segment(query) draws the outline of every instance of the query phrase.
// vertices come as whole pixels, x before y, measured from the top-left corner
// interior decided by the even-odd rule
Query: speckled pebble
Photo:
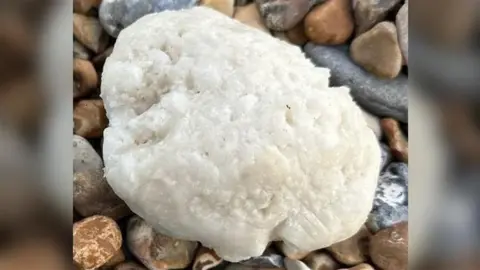
[[[99,11],[99,15],[100,21],[104,29],[113,37],[117,37],[121,30],[127,27],[143,16],[152,13],[168,10],[176,10],[193,7],[197,2],[197,0],[118,0],[104,0],[100,6]]]
[[[376,232],[382,229],[390,227],[395,224],[408,220],[408,165],[404,163],[394,162],[389,164],[385,170],[380,176],[375,196],[373,208],[366,224],[372,232]]]
[[[101,216],[92,216],[74,224],[73,229],[73,258],[75,263],[84,269],[94,269],[102,266],[115,256],[120,249],[122,244],[122,235],[120,230],[115,221],[107,217]]]

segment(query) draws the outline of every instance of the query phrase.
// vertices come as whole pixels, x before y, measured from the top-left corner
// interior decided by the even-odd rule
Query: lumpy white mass
[[[329,88],[329,70],[316,67],[295,47],[207,8],[197,7],[189,10],[169,11],[145,16],[120,33],[111,56],[106,61],[102,77],[101,93],[111,125],[105,130],[103,150],[106,178],[114,190],[135,212],[162,233],[182,239],[199,241],[205,246],[213,248],[221,258],[231,261],[237,261],[261,254],[271,240],[284,240],[290,250],[309,251],[325,247],[352,236],[364,223],[371,208],[380,165],[380,150],[374,134],[367,126],[361,111],[352,99],[346,87]]]

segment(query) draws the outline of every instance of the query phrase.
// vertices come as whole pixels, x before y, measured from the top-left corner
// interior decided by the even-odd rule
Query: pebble
[[[202,246],[198,249],[193,265],[192,270],[205,270],[213,268],[221,264],[223,261],[214,251],[208,248]]]
[[[88,17],[84,15],[73,13],[73,32],[74,36],[78,41],[91,50],[97,54],[103,52],[107,48],[109,41],[108,35],[104,32],[99,20],[93,17]]]
[[[371,29],[355,38],[352,43],[350,49],[350,54],[354,62],[361,66],[368,71],[378,76],[378,77],[390,79],[397,77],[401,70],[403,61],[403,57],[398,43],[397,32],[395,24],[388,22],[380,22]]]
[[[78,58],[84,60],[89,60],[91,56],[89,50],[79,42],[76,40],[74,40],[74,44],[73,55],[74,58]]]
[[[103,135],[103,131],[108,125],[108,121],[105,110],[103,102],[101,99],[93,99],[89,100],[81,100],[75,104],[74,111],[74,133],[85,138],[98,138]]]
[[[305,45],[308,41],[308,39],[305,33],[304,21],[301,21],[301,22],[291,29],[285,32],[285,34],[290,43],[301,46]]]
[[[370,255],[374,264],[384,270],[400,270],[407,269],[408,265],[408,222],[402,222],[379,232],[372,237],[370,244]]]
[[[125,261],[125,255],[121,248],[107,263],[103,266],[103,268],[108,269],[110,269],[115,266],[120,264]]]
[[[392,155],[389,146],[383,143],[380,143],[381,153],[381,166],[380,168],[382,172],[391,161],[392,159]]]
[[[92,216],[74,224],[73,229],[73,259],[76,264],[84,269],[93,269],[101,267],[114,257],[121,248],[122,242],[122,235],[120,230],[115,221],[107,217],[101,216]]]
[[[372,266],[368,264],[363,263],[358,265],[347,269],[348,268],[342,268],[337,270],[375,270]]]
[[[235,0],[200,0],[200,4],[206,6],[210,7],[230,17],[233,17]]]
[[[84,170],[86,171],[74,172],[73,183],[73,203],[75,208],[79,214],[85,217],[93,215],[100,215],[107,216],[113,219],[118,220],[131,214],[131,212],[127,205],[116,195],[107,182],[103,175],[103,170]]]
[[[400,161],[404,162],[408,164],[408,143],[404,135],[400,126],[399,122],[394,119],[390,118],[385,118],[381,120],[381,126],[384,132],[393,156]]]
[[[307,43],[304,48],[306,56],[310,58],[317,66],[326,67],[331,70],[331,79],[333,85],[346,85],[351,89],[351,93],[355,101],[363,108],[377,116],[382,117],[391,117],[403,122],[408,122],[408,77],[402,74],[396,78],[391,80],[386,80],[378,78],[352,62],[348,54],[348,47],[344,46],[328,46],[316,45],[312,43]]]
[[[266,27],[260,14],[259,11],[254,3],[245,6],[237,7],[235,11],[234,18],[235,19],[245,24],[260,30],[269,34],[270,34],[270,32],[267,27]]]
[[[239,262],[240,264],[254,268],[283,268],[284,266],[283,259],[285,258],[281,255],[276,253],[273,249],[269,248],[267,248],[264,253],[260,256],[251,258],[250,259]]]
[[[396,16],[396,25],[398,33],[398,38],[401,51],[406,62],[408,66],[408,2],[401,7]]]
[[[249,266],[244,265],[237,263],[231,263],[233,264],[229,264],[223,269],[226,270],[286,270],[283,268],[261,268]]]
[[[101,1],[97,0],[73,0],[73,9],[74,13],[86,14],[89,11],[93,8],[98,6]]]
[[[90,61],[78,58],[74,58],[73,65],[74,63],[73,70],[73,78],[74,82],[73,93],[73,97],[76,98],[83,97],[88,95],[94,90],[98,87],[99,81],[99,77],[93,65]]]
[[[340,267],[339,263],[334,260],[330,255],[324,252],[318,252],[318,251],[310,254],[303,260],[308,267],[312,270],[336,270],[340,268]]]
[[[384,20],[387,16],[389,12],[397,6],[402,0],[353,0],[353,6],[356,28],[356,35],[362,34],[370,29],[379,22]]]
[[[330,0],[313,8],[307,15],[304,22],[305,28],[305,33],[309,40],[317,44],[334,45],[345,44],[354,31],[354,23],[350,3],[351,0]]]
[[[103,171],[103,162],[99,154],[95,150],[89,142],[89,141],[82,137],[77,135],[73,135],[73,155],[74,153],[73,162],[73,172],[79,172],[89,170],[99,171]]]
[[[285,31],[289,30],[299,23],[305,16],[312,6],[315,4],[324,1],[314,0],[255,0],[258,7],[267,27],[272,30],[277,31]]]
[[[311,270],[306,264],[301,261],[297,260],[294,260],[289,258],[285,258],[284,260],[285,268],[288,270]]]
[[[132,262],[126,262],[118,265],[113,269],[116,270],[148,270],[145,267],[141,266],[136,263]]]
[[[171,237],[155,232],[152,227],[147,224],[143,219],[137,216],[133,216],[128,222],[127,231],[127,244],[131,252],[146,266],[151,270],[178,269],[183,269],[190,265],[194,258],[198,243],[196,242],[175,239]]]
[[[382,136],[382,130],[380,124],[380,119],[377,117],[366,111],[362,109],[363,114],[368,126],[373,132],[377,138],[378,139],[380,139]]]
[[[130,25],[145,15],[166,10],[178,10],[193,7],[197,2],[197,0],[174,0],[176,1],[168,0],[104,0],[101,4],[99,10],[99,15],[100,21],[103,27],[108,34],[116,38],[120,32],[122,30]]]
[[[408,165],[404,163],[394,162],[388,165],[384,172],[380,175],[372,209],[366,224],[370,230],[374,233],[378,231],[392,226],[395,224],[408,220]]]
[[[310,251],[307,252],[303,251],[293,250],[287,245],[282,241],[278,242],[276,242],[276,245],[279,250],[287,257],[294,260],[301,260],[311,253]]]
[[[349,238],[343,241],[336,243],[326,249],[333,255],[336,260],[344,264],[353,266],[367,261],[368,257],[368,243],[371,237],[371,234],[365,226],[362,226],[356,234]]]

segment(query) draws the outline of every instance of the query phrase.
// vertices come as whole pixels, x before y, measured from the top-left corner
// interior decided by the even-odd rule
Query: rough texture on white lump
[[[237,261],[261,254],[271,240],[283,240],[292,249],[307,251],[325,247],[354,235],[365,221],[371,208],[380,164],[380,150],[374,134],[368,127],[361,112],[345,87],[328,88],[329,70],[315,67],[297,48],[207,8],[197,7],[189,10],[164,12],[145,16],[121,32],[111,55],[106,62],[102,77],[101,95],[104,100],[110,125],[104,132],[104,155],[107,180],[115,191],[133,210],[161,233],[188,240],[196,240],[215,250],[220,257],[230,261]]]

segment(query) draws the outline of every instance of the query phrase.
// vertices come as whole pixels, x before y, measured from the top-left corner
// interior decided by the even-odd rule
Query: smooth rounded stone
[[[385,118],[381,120],[381,126],[384,132],[385,136],[390,148],[393,155],[396,159],[402,162],[408,163],[408,143],[406,139],[400,126],[399,122],[394,119],[389,118]]]
[[[306,265],[312,270],[335,270],[339,269],[340,265],[339,263],[332,258],[329,254],[325,252],[318,251],[310,254],[303,260]]]
[[[74,173],[84,171],[90,170],[99,171],[103,171],[103,162],[100,156],[91,145],[88,140],[82,137],[77,135],[73,135],[73,152],[74,156],[73,161],[73,169]]]
[[[73,57],[76,58],[84,60],[86,60],[90,59],[91,55],[90,55],[91,53],[90,52],[86,47],[76,40],[74,40],[74,46],[73,53]]]
[[[252,3],[245,6],[237,7],[235,10],[234,19],[235,19],[243,23],[252,27],[260,30],[269,34],[271,34],[269,30],[265,25],[257,7],[256,4]]]
[[[200,1],[200,5],[203,5],[214,9],[230,17],[232,17],[234,13],[234,5],[235,0],[198,0]]]
[[[198,244],[197,242],[181,240],[177,239],[158,233],[141,218],[137,216],[133,216],[129,221],[127,227],[127,234],[126,241],[130,251],[146,266],[151,270],[178,269],[186,268],[193,261]]]
[[[371,29],[355,38],[351,44],[350,49],[350,53],[352,60],[368,71],[382,78],[391,79],[397,77],[400,72],[402,67],[403,57],[399,47],[396,28],[394,24],[390,22],[380,22]]]
[[[367,31],[373,27],[377,23],[384,20],[390,11],[402,2],[402,0],[353,0],[353,6],[356,28],[356,34],[357,36]]]
[[[370,243],[370,255],[374,264],[384,270],[400,270],[407,269],[408,265],[408,222],[402,222],[379,232],[372,237]]]
[[[93,65],[90,61],[78,58],[74,58],[73,63],[73,82],[74,80],[73,95],[74,99],[76,98],[83,97],[88,95],[98,87],[99,81],[99,77]]]
[[[380,120],[379,118],[364,110],[362,110],[363,114],[369,128],[374,132],[375,135],[379,140],[382,136],[382,129],[380,124]]]
[[[267,249],[261,256],[254,257],[247,260],[242,261],[238,262],[243,265],[249,266],[255,268],[283,268],[284,266],[283,259],[285,258],[281,255],[277,254],[271,249]]]
[[[390,148],[390,147],[383,143],[380,143],[381,151],[381,168],[380,166],[381,171],[383,171],[387,165],[391,162],[392,158],[392,154]]]
[[[403,122],[408,122],[408,79],[405,75],[401,74],[394,79],[388,80],[379,78],[365,70],[351,61],[349,55],[347,46],[328,46],[316,45],[312,43],[308,43],[304,48],[306,54],[316,65],[329,68],[331,71],[331,80],[334,85],[345,85],[351,88],[351,94],[356,102],[365,109],[375,115],[381,117],[391,117]]]
[[[148,269],[136,263],[132,262],[125,262],[120,264],[116,266],[115,266],[114,270],[146,270]]]
[[[396,16],[396,24],[398,35],[399,45],[406,63],[407,63],[408,66],[408,2],[401,7]]]
[[[75,208],[79,214],[85,217],[96,215],[104,215],[116,220],[120,219],[131,214],[131,212],[127,205],[115,194],[103,176],[103,169],[101,170],[94,170],[74,171],[73,182],[73,203]]]
[[[103,102],[101,99],[89,99],[87,100],[81,100],[77,102],[74,107],[73,119],[74,121],[74,134],[81,136],[85,138],[98,138],[102,136],[104,130],[108,125],[108,121],[105,110]]]
[[[368,257],[368,243],[371,237],[371,234],[365,226],[362,226],[358,232],[353,236],[343,241],[337,243],[327,248],[331,253],[336,260],[344,264],[353,266],[367,261]]]
[[[104,216],[100,216],[96,215],[82,220],[74,224],[73,229],[73,259],[76,264],[84,269],[93,269],[101,267],[114,257],[121,248],[122,242],[122,234],[117,224],[114,220]]]
[[[310,251],[300,251],[296,249],[294,249],[290,246],[285,244],[285,242],[281,241],[275,243],[278,249],[287,257],[291,259],[297,260],[301,260],[311,253]]]
[[[219,265],[223,262],[223,259],[222,259],[211,249],[202,246],[198,249],[192,268],[192,270],[205,270],[213,268]]]
[[[374,233],[385,228],[391,227],[395,224],[408,220],[408,165],[404,163],[394,162],[388,165],[385,170],[380,175],[375,197],[373,207],[366,224],[370,230]]]
[[[286,270],[312,270],[303,262],[298,260],[294,260],[289,258],[285,258],[284,261],[284,263]]]
[[[293,44],[297,45],[302,46],[308,42],[308,38],[305,34],[304,22],[302,20],[301,22],[291,29],[285,32],[285,34],[288,40]]]
[[[321,0],[255,0],[258,7],[267,27],[272,30],[277,31],[285,31],[289,30],[299,23],[305,16],[314,4],[319,3],[324,1]]]
[[[365,263],[361,263],[363,264],[360,264],[356,266],[349,268],[343,268],[337,270],[376,270],[370,265]],[[398,270],[400,270],[399,268]]]
[[[169,10],[178,10],[192,7],[197,4],[198,0],[119,0],[103,0],[99,8],[99,18],[103,27],[108,34],[116,38],[122,30],[130,25],[143,16],[149,14]]]
[[[98,6],[101,1],[102,0],[73,0],[73,9],[74,13],[86,14],[89,11],[93,8]]]
[[[309,40],[317,44],[334,45],[345,44],[354,31],[354,24],[351,7],[350,0],[330,0],[315,7],[306,15],[304,23],[305,33]]]
[[[88,17],[84,15],[73,13],[73,32],[74,36],[78,41],[91,50],[96,53],[100,53],[105,50],[108,45],[109,39],[108,35],[104,32],[99,20],[93,17]]]

